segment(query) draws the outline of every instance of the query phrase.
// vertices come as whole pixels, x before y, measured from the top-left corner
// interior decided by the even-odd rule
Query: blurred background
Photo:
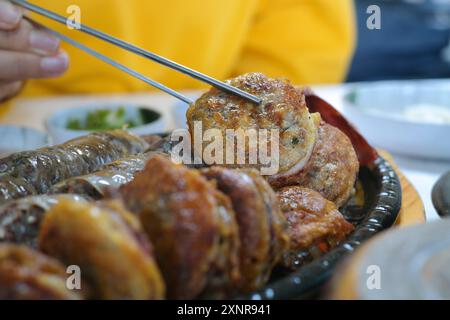
[[[355,0],[358,33],[356,50],[347,79],[347,81],[361,81],[395,79],[446,78],[450,76],[450,0]],[[367,21],[368,17],[367,8],[372,5],[378,5],[381,10],[381,30],[371,30],[367,28]]]
[[[336,97],[337,104],[342,103],[342,109],[345,114],[373,144],[392,153],[396,162],[420,194],[425,205],[428,221],[436,218],[436,211],[443,213],[442,199],[442,194],[438,196],[437,187],[433,188],[437,180],[450,169],[450,95],[450,0],[355,0],[357,31],[356,47],[346,79],[348,83],[347,90],[343,97]],[[381,18],[380,29],[368,29],[367,21],[371,14],[367,12],[369,7],[374,5],[379,6]],[[432,196],[434,200],[435,208],[432,203]],[[440,184],[444,183],[443,177]]]

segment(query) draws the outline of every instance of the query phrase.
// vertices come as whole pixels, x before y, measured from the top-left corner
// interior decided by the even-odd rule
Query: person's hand
[[[68,67],[69,61],[67,54],[60,50],[60,41],[48,33],[31,25],[31,23],[23,19],[23,10],[12,4],[6,0],[0,0],[0,101],[3,101],[17,94],[23,86],[23,82],[27,79],[56,77],[64,73]]]

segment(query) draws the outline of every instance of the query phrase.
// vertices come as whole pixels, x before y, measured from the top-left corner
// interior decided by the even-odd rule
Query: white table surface
[[[18,99],[14,101],[14,106],[1,122],[31,127],[45,131],[45,119],[55,111],[63,108],[67,108],[98,104],[111,102],[116,103],[136,103],[151,106],[161,112],[166,119],[166,130],[170,130],[184,123],[183,114],[185,106],[172,98],[162,93],[155,93],[151,92],[126,95],[90,96],[68,96],[52,98],[28,99]],[[440,162],[407,158],[399,155],[393,154],[395,160],[400,169],[416,188],[423,200],[426,212],[427,220],[434,220],[439,218],[431,202],[431,190],[434,184],[442,174],[450,169],[450,162]],[[326,100],[335,106],[338,110],[342,110],[342,99],[345,87],[341,85],[339,86],[326,86],[314,88],[317,93]],[[186,92],[186,94],[194,97],[198,95],[198,92]]]

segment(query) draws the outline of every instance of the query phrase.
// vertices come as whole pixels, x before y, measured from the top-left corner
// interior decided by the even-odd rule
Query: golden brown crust
[[[149,244],[137,220],[131,213],[127,212],[119,202],[107,202],[97,205],[93,203],[82,203],[63,199],[48,212],[42,224],[39,239],[39,246],[42,251],[61,260],[67,264],[80,266],[82,276],[82,288],[84,292],[87,284],[89,288],[89,297],[97,299],[160,299],[164,297],[164,284],[157,266],[152,256]]]
[[[207,287],[210,268],[220,250],[219,243],[221,232],[220,218],[218,214],[217,191],[212,184],[200,175],[197,171],[191,170],[181,165],[175,165],[171,161],[157,155],[149,161],[144,171],[137,175],[135,180],[122,188],[122,195],[128,207],[140,217],[145,229],[155,246],[157,259],[168,287],[168,298],[188,299],[197,297]]]
[[[24,246],[9,244],[0,244],[0,300],[40,300],[81,299],[82,297],[75,291],[68,290],[66,286],[66,280],[68,276],[62,264],[57,261],[38,252]]]
[[[359,168],[359,163],[356,154],[350,141],[347,136],[338,129],[328,124],[322,122],[318,134],[318,140],[313,150],[313,153],[308,163],[299,173],[283,178],[276,178],[268,177],[269,183],[275,188],[279,188],[291,185],[298,185],[315,190],[327,199],[333,202],[339,207],[345,204],[350,197],[353,191]]]
[[[269,273],[277,263],[280,261],[287,250],[289,249],[290,241],[287,231],[287,222],[281,210],[277,195],[276,194],[268,183],[259,173],[254,170],[244,170],[252,179],[263,198],[265,203],[266,212],[270,221],[271,231],[271,262],[267,267]]]
[[[294,88],[288,81],[279,79],[271,79],[260,73],[249,73],[226,81],[232,85],[261,98],[263,102],[259,105],[254,104],[235,95],[229,94],[214,88],[203,95],[190,107],[187,113],[187,121],[193,138],[195,141],[194,128],[194,122],[198,121],[202,123],[203,132],[208,129],[219,129],[225,139],[225,129],[269,129],[278,129],[280,136],[279,142],[280,164],[279,172],[287,171],[307,155],[315,142],[317,128],[307,109],[304,94]],[[246,164],[240,167],[249,167],[260,168],[261,165],[249,165],[249,149],[246,148]]]
[[[239,253],[240,243],[238,226],[230,199],[221,192],[216,190],[215,197],[217,204],[217,214],[219,218],[219,233],[220,237],[218,241],[218,251],[215,258],[212,263],[208,277],[208,285],[201,297],[211,299],[213,298],[218,299],[228,298],[237,292],[237,288],[241,280],[239,265]]]
[[[280,203],[281,209],[287,220],[288,224],[288,232],[291,241],[290,248],[290,252],[286,257],[285,264],[291,265],[295,256],[303,251],[311,249],[312,246],[316,246],[323,253],[327,251],[340,242],[354,229],[353,225],[345,220],[345,219],[332,202],[325,199],[317,192],[307,188],[296,186],[282,188],[277,192]]]
[[[270,254],[270,228],[269,221],[265,213],[265,206],[264,202],[250,177],[244,173],[219,167],[213,167],[201,171],[206,178],[214,181],[219,189],[230,198],[235,213],[239,231],[240,244],[239,261],[241,276],[240,290],[245,292],[253,290],[258,288],[264,284],[267,278],[266,267],[269,262]]]

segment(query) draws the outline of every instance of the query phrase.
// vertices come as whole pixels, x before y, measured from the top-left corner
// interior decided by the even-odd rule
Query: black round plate
[[[340,210],[348,220],[355,225],[355,231],[349,236],[345,242],[321,257],[293,271],[277,270],[268,285],[261,289],[245,296],[238,297],[241,299],[294,299],[314,297],[331,276],[336,265],[344,256],[352,252],[363,242],[383,230],[392,226],[396,220],[401,207],[401,189],[400,180],[390,164],[384,159],[379,157],[372,166],[361,168],[358,183],[363,192],[363,204],[357,205],[352,204],[353,201],[349,201],[350,204]]]

